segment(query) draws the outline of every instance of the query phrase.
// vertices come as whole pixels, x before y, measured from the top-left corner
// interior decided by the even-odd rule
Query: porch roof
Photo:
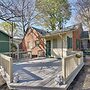
[[[44,36],[43,35],[44,39],[46,37],[50,37],[60,35],[65,33],[74,31],[78,29],[81,25],[82,24],[75,24],[77,25],[70,26],[60,30],[57,30],[49,32]]]
[[[0,30],[0,32],[11,38],[13,37],[11,36],[2,30]]]

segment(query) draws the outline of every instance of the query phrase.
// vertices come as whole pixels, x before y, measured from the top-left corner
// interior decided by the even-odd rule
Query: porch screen
[[[68,49],[72,48],[72,38],[67,36],[67,47]]]

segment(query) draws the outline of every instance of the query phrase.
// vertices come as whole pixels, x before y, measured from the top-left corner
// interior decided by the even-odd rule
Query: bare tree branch
[[[22,30],[24,34],[25,32],[25,30],[32,21],[32,19],[36,18],[35,17],[35,13],[34,15],[35,11],[35,5],[34,7],[35,3],[34,5],[35,1],[34,3],[33,0],[0,0],[0,19],[5,21],[16,22],[17,22],[19,26],[20,23],[20,27]],[[22,25],[22,29],[21,27]]]
[[[77,17],[78,21],[82,22],[83,24],[89,28],[90,31],[90,0],[77,0],[77,4],[76,2],[78,14]]]

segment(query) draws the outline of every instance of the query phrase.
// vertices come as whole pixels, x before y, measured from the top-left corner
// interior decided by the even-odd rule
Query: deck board
[[[43,87],[51,87],[55,86],[54,78],[55,78],[57,74],[61,72],[61,61],[59,60],[54,59],[56,60],[49,60],[51,61],[47,60],[49,61],[45,60],[47,61],[44,60],[40,62],[30,63],[31,62],[23,63],[15,63],[14,66],[14,74],[17,73],[19,73],[20,77],[20,82],[18,83],[12,83],[11,86],[29,86],[34,87],[38,86]]]

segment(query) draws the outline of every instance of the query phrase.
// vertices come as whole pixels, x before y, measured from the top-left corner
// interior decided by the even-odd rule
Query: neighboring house
[[[82,47],[81,45],[82,51],[84,49],[85,50],[90,49],[90,45],[89,32],[87,31],[82,31],[81,35],[81,39]]]
[[[76,25],[69,27],[62,29],[64,30],[59,30],[53,31],[49,33],[47,33],[44,37],[46,40],[46,56],[49,57],[49,56],[54,57],[61,57],[66,56],[69,51],[75,51],[80,50],[80,37],[82,29],[82,25],[81,24],[77,24],[79,25]]]
[[[46,31],[42,30],[32,27],[33,28],[29,27],[28,29],[27,27],[26,33],[23,39],[21,44],[20,45],[20,46],[23,51],[31,51],[32,53],[32,57],[43,56],[45,56],[45,48],[44,39],[41,37],[46,34]]]
[[[10,40],[11,37],[3,31],[0,30],[0,53],[7,52],[11,51],[10,50],[10,45],[11,47]]]

